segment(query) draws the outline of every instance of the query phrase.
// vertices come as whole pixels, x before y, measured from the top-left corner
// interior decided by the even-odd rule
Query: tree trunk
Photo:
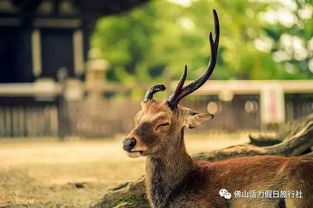
[[[250,137],[250,143],[248,144],[238,145],[225,148],[208,152],[204,152],[193,155],[194,160],[199,160],[218,161],[237,157],[261,155],[270,155],[293,156],[298,155],[313,156],[312,146],[313,148],[313,113],[308,116],[288,123],[282,126],[278,131],[275,137],[266,137],[262,136],[256,137]],[[142,177],[136,181],[128,182],[120,185],[108,190],[104,197],[92,208],[148,208],[149,206],[145,193],[144,177]]]

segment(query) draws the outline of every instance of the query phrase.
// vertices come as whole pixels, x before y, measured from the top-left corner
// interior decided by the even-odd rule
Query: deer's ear
[[[210,120],[213,119],[214,115],[213,114],[205,113],[201,113],[191,112],[187,117],[185,122],[185,126],[190,129],[194,128],[204,123],[205,122]]]

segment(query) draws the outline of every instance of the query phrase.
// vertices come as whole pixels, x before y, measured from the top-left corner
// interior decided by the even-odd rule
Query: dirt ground
[[[144,158],[132,159],[127,157],[121,147],[121,139],[115,139],[89,140],[84,139],[67,141],[60,141],[56,139],[40,138],[42,139],[0,139],[0,207],[87,207],[100,200],[106,189],[119,183],[139,178],[144,174]],[[247,141],[247,135],[239,134],[224,135],[218,134],[212,134],[208,135],[186,135],[186,146],[190,154],[203,151],[207,151],[227,146],[245,142]]]

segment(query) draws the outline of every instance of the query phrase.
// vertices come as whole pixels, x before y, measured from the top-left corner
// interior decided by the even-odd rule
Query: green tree
[[[289,4],[285,5],[281,3],[271,7],[269,12],[276,13],[276,18],[271,20],[271,24],[264,28],[267,35],[272,41],[273,45],[271,52],[273,59],[284,66],[285,72],[281,78],[289,79],[302,78],[313,78],[313,26],[312,22],[313,14],[313,0],[292,0]]]
[[[183,5],[174,0],[158,1],[153,1],[126,13],[115,16],[105,17],[99,20],[92,38],[92,47],[101,49],[104,58],[112,64],[109,73],[109,80],[131,83],[146,82],[162,80],[168,75],[176,80],[180,77],[184,64],[188,64],[189,70],[188,78],[193,79],[201,74],[208,63],[209,54],[208,33],[213,30],[212,8],[216,8],[219,14],[221,26],[221,34],[218,65],[213,75],[214,79],[289,79],[308,78],[312,76],[309,66],[310,60],[312,63],[312,53],[308,48],[312,41],[312,26],[309,22],[308,16],[312,13],[312,1],[295,0],[297,7],[289,12],[297,13],[299,18],[292,25],[277,21],[273,22],[265,18],[273,13],[271,17],[278,17],[274,9],[286,7],[279,2],[271,2],[256,0],[238,0],[234,1],[222,0],[209,0],[185,1]],[[295,37],[306,46],[304,50],[282,59],[285,50],[290,51],[286,42],[289,36]],[[307,14],[301,16],[301,8],[305,8]]]

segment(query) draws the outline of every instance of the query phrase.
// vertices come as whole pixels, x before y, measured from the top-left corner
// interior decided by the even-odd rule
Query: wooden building
[[[96,21],[100,16],[111,15],[126,11],[136,6],[144,3],[149,0],[0,0],[0,137],[64,136],[63,130],[67,125],[65,108],[63,98],[67,92],[63,92],[64,82],[60,82],[66,75],[70,83],[74,83],[74,88],[85,75],[85,64],[88,58],[89,39]]]
[[[82,78],[84,74],[84,65],[87,58],[87,54],[89,47],[89,38],[96,20],[100,16],[115,14],[132,8],[148,0],[46,0],[0,0],[0,83],[14,83],[33,82],[39,78],[50,78],[57,79],[59,71],[66,71],[68,76],[78,78]]]

